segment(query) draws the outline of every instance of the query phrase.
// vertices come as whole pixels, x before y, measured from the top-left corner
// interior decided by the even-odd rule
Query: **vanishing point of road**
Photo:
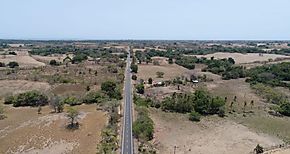
[[[122,145],[121,154],[133,154],[133,146],[132,127],[132,92],[131,77],[131,73],[130,64],[131,66],[130,52],[128,52],[127,63],[126,69],[125,72],[125,87],[124,92],[125,96],[124,109],[123,107],[124,112],[123,127],[122,141]]]

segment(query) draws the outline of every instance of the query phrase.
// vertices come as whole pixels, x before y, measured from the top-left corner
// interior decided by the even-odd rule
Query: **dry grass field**
[[[68,120],[64,113],[56,114],[50,112],[53,110],[48,107],[44,107],[41,114],[37,114],[37,108],[24,107],[16,108],[6,106],[5,110],[8,117],[0,122],[0,153],[5,153],[9,154],[16,153],[46,153],[51,154],[74,153],[95,153],[97,144],[99,143],[101,130],[105,125],[107,120],[105,113],[96,110],[96,105],[82,105],[76,107],[81,113],[78,120],[80,124],[80,129],[72,131],[65,128],[69,121]]]
[[[161,81],[173,79],[181,76],[187,74],[188,71],[189,73],[188,69],[185,68],[175,64],[168,64],[168,63],[165,59],[167,58],[163,58],[157,57],[158,60],[160,64],[161,65],[146,64],[139,64],[138,67],[138,73],[137,75],[139,79],[144,79],[146,82],[150,77],[155,81]],[[164,72],[164,74],[163,78],[157,78],[156,72],[160,71],[158,72]],[[156,57],[154,58],[151,59],[156,59]]]
[[[16,94],[28,91],[34,90],[38,90],[44,92],[50,89],[51,87],[48,83],[44,82],[36,82],[24,80],[0,80],[0,88],[1,86],[0,94],[0,98],[5,96],[8,95]]]
[[[30,56],[29,57],[28,51],[14,51],[18,54],[16,55],[7,55],[5,56],[1,55],[0,58],[0,62],[3,62],[7,64],[8,63],[14,61],[19,63],[19,67],[22,68],[29,68],[45,66],[45,63],[43,63],[39,61],[36,60]]]
[[[272,137],[268,135],[261,133],[257,133],[242,125],[232,121],[226,118],[225,119],[217,117],[218,116],[203,117],[200,122],[196,123],[189,121],[185,115],[174,113],[167,113],[152,109],[151,112],[151,118],[153,119],[155,126],[155,137],[153,142],[158,148],[158,153],[163,154],[174,154],[174,146],[176,146],[176,154],[208,153],[209,154],[227,154],[248,153],[252,151],[258,143],[266,147],[270,147],[281,144],[284,142],[276,137]]]
[[[218,52],[216,53],[204,55],[191,55],[193,56],[200,57],[204,57],[209,58],[214,57],[218,59],[228,58],[231,57],[235,60],[236,64],[248,63],[268,61],[270,59],[274,60],[278,58],[290,58],[289,56],[274,54],[262,54],[262,56],[259,55],[259,53],[249,53],[245,54],[237,53],[228,53]]]

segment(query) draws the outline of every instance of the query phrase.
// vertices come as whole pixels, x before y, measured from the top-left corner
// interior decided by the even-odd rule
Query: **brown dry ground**
[[[100,137],[101,129],[105,126],[107,119],[105,113],[101,111],[97,111],[95,105],[83,105],[75,107],[81,112],[78,121],[81,127],[77,130],[67,130],[66,126],[69,122],[64,113],[57,114],[55,113],[51,113],[52,110],[47,106],[42,108],[42,114],[37,114],[37,108],[24,107],[16,108],[5,106],[7,118],[0,121],[0,153],[49,153],[53,154],[70,153],[96,153],[96,148],[101,138]]]
[[[178,76],[184,75],[185,73],[189,71],[185,68],[175,64],[168,64],[168,61],[167,63],[166,58],[154,57],[151,59],[156,59],[159,61],[160,65],[153,65],[152,63],[148,64],[139,64],[138,67],[138,73],[137,75],[138,79],[144,79],[146,82],[150,77],[154,80],[152,81],[161,81],[173,79]],[[158,72],[164,72],[164,77],[162,78],[157,78],[156,72],[160,71]]]
[[[274,54],[263,54],[263,56],[260,56],[259,53],[249,53],[245,54],[237,53],[230,53],[218,52],[216,53],[204,55],[191,55],[193,56],[200,57],[204,57],[209,58],[214,57],[218,59],[228,58],[231,57],[235,60],[236,64],[246,63],[250,63],[260,61],[260,62],[264,61],[268,61],[270,59],[274,60],[278,58],[290,58],[289,56]]]
[[[45,92],[45,91],[49,90],[51,86],[48,83],[44,82],[36,82],[24,80],[0,80],[0,88],[1,86],[0,94],[0,98],[9,95],[16,94],[32,90],[37,90]]]
[[[14,51],[18,54],[16,55],[7,55],[5,56],[1,55],[0,58],[0,62],[4,62],[6,64],[12,61],[15,61],[19,63],[19,67],[22,68],[29,68],[45,66],[45,63],[40,62],[36,60],[30,56],[29,57],[28,51]]]
[[[59,62],[63,62],[63,58],[64,59],[66,58],[66,54],[56,54],[48,56],[32,55],[31,57],[38,61],[45,63],[49,63],[51,59],[52,60],[55,60]],[[73,57],[73,55],[70,55],[70,57]]]
[[[201,121],[197,123],[189,121],[186,115],[179,114],[175,113],[167,113],[159,111],[152,109],[150,113],[155,125],[155,138],[153,142],[158,147],[158,153],[163,154],[174,154],[174,146],[176,146],[176,154],[190,154],[194,153],[205,154],[227,154],[248,153],[252,151],[257,144],[261,144],[265,147],[269,147],[284,143],[280,139],[264,134],[255,132],[246,127],[231,120],[226,118],[220,118],[216,116],[203,117]]]
[[[145,64],[139,65],[139,69],[138,78],[146,79],[154,76],[157,71],[172,73],[163,79],[172,79],[178,76],[185,76],[192,73],[196,75],[201,75],[205,74],[208,78],[214,80],[197,84],[197,87],[205,87],[214,95],[228,98],[226,106],[227,117],[223,119],[213,116],[207,117],[203,117],[202,121],[198,123],[193,123],[189,121],[187,115],[172,113],[165,113],[158,110],[151,110],[151,116],[155,124],[155,137],[153,142],[158,145],[157,147],[160,153],[173,153],[173,149],[175,145],[179,147],[176,150],[177,153],[235,153],[248,153],[252,151],[257,144],[261,144],[264,148],[271,149],[276,145],[278,145],[290,141],[290,133],[288,130],[290,127],[290,119],[287,117],[276,117],[272,116],[267,113],[270,104],[264,103],[265,101],[254,93],[249,84],[245,82],[245,79],[226,80],[222,80],[220,76],[207,72],[201,72],[201,69],[205,67],[204,65],[196,65],[196,69],[192,70],[188,70],[179,66],[170,65],[165,63],[160,63],[160,66],[147,65]],[[146,92],[150,92],[157,93],[161,95],[167,95],[173,92],[176,92],[176,87],[157,87],[147,89]],[[233,108],[236,112],[232,113],[233,114],[228,113],[230,101],[233,101],[234,96],[237,96],[237,102]],[[243,108],[245,100],[247,102],[246,113],[243,113]],[[251,100],[255,100],[253,108],[249,105]],[[181,86],[181,90],[190,88]]]

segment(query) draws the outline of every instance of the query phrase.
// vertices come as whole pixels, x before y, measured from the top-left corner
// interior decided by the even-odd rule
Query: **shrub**
[[[59,65],[57,61],[55,60],[50,60],[49,64],[53,66],[55,66]]]
[[[136,92],[140,94],[144,94],[144,84],[138,84],[136,87]]]
[[[88,59],[87,55],[86,55],[82,53],[78,54],[76,54],[72,59],[72,63],[74,64],[79,63],[83,61]]]
[[[93,92],[95,91],[87,93],[83,99],[83,103],[88,104],[90,104],[97,103],[97,104],[102,102],[103,101],[105,97],[104,96],[101,92]]]
[[[5,67],[6,66],[5,63],[0,62],[0,67]]]
[[[136,75],[132,75],[132,80],[137,80],[137,76]]]
[[[2,105],[0,103],[0,120],[2,120],[6,118],[6,116],[4,114],[4,109]]]
[[[71,105],[70,106],[80,105],[83,103],[81,102],[75,97],[67,97],[63,100],[61,101],[65,104]]]
[[[10,61],[7,65],[11,68],[14,68],[19,66],[19,64],[17,62],[13,61],[11,63]]]
[[[6,98],[5,100],[5,104],[13,104],[14,107],[23,106],[42,106],[48,104],[48,100],[47,96],[44,95],[37,91],[31,91],[23,93],[22,93],[15,96],[11,96]]]
[[[13,51],[11,51],[7,54],[12,55],[17,55],[17,53]]]
[[[173,59],[171,58],[169,58],[168,61],[169,64],[173,64]]]
[[[153,65],[160,65],[159,61],[155,60],[153,61]]]
[[[189,120],[194,121],[200,121],[201,116],[198,112],[192,111],[189,115]]]
[[[163,78],[164,74],[164,72],[158,72],[160,71],[156,72],[157,78]]]
[[[290,116],[290,103],[287,101],[283,101],[285,102],[280,103],[280,107],[279,112],[282,114],[286,116]]]
[[[260,154],[264,152],[264,148],[258,144],[255,148],[254,150],[256,154]]]
[[[152,84],[153,83],[153,79],[151,78],[148,79],[148,84]]]

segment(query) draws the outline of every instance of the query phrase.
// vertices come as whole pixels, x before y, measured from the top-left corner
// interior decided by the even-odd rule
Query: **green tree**
[[[131,64],[131,71],[134,73],[138,73],[138,65],[134,64]]]
[[[137,80],[137,76],[135,74],[133,75],[132,76],[132,80]]]
[[[101,85],[101,90],[105,92],[111,99],[115,99],[119,100],[122,99],[121,93],[119,88],[118,87],[116,82],[112,81],[105,81],[107,82],[103,82]]]
[[[169,58],[168,61],[169,64],[173,64],[173,59],[171,58]]]
[[[79,112],[77,109],[70,107],[69,107],[67,111],[66,117],[67,115],[68,119],[69,117],[70,123],[68,127],[69,128],[74,128],[78,127],[77,123],[76,125],[75,122],[80,113]]]
[[[11,63],[10,61],[7,65],[11,68],[19,67],[19,64],[17,62],[13,61]]]
[[[153,79],[151,78],[148,79],[148,84],[152,84],[153,83]]]
[[[138,84],[136,87],[136,92],[140,94],[144,94],[144,84],[140,83],[142,84]]]
[[[57,66],[58,64],[56,60],[50,60],[49,64],[53,66]]]

